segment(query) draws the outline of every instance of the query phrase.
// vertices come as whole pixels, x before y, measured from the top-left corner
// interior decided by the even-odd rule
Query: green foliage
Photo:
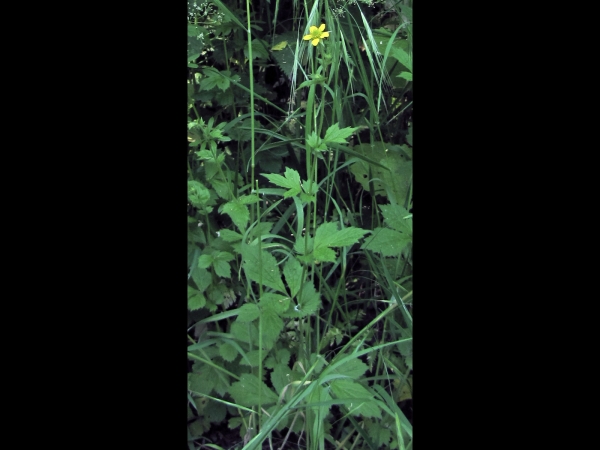
[[[255,4],[216,0],[200,3],[188,0],[188,162],[188,355],[191,365],[188,376],[188,447],[193,450],[221,443],[205,443],[213,425],[226,423],[245,450],[258,450],[269,443],[282,449],[300,444],[309,449],[326,449],[332,444],[365,449],[412,448],[411,404],[412,400],[412,173],[413,145],[412,110],[412,0],[393,2],[360,0],[356,2],[320,0],[306,4],[288,0]],[[330,33],[315,46],[302,38],[323,22]]]

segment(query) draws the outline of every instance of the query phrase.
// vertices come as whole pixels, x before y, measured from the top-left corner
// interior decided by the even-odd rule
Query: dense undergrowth
[[[188,449],[211,448],[234,449],[412,449],[412,0],[357,1],[311,0],[188,0],[188,362]]]

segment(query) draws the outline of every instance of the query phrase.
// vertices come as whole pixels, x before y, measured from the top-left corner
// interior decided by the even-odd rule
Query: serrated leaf
[[[289,308],[291,300],[289,297],[273,293],[264,293],[259,302],[259,306],[262,311],[273,311],[277,314],[283,314]]]
[[[404,233],[411,234],[412,232],[412,219],[406,219],[404,218],[410,214],[403,206],[397,205],[388,204],[386,205],[379,205],[381,211],[384,217],[384,222],[390,227],[396,230]]]
[[[402,251],[412,240],[410,236],[408,235],[389,228],[378,228],[373,231],[373,236],[367,239],[361,247],[361,249],[369,250],[380,253],[385,257],[399,257]]]
[[[240,202],[238,198],[226,203],[219,208],[219,212],[224,213],[229,215],[234,223],[240,231],[245,232],[249,219],[249,212],[248,207]]]
[[[252,204],[256,203],[260,201],[260,198],[256,195],[245,195],[239,197],[240,202],[245,205]]]
[[[327,143],[331,142],[336,143],[346,143],[346,139],[359,129],[358,127],[348,127],[341,129],[339,128],[339,124],[335,123],[328,128],[325,134],[324,141]]]
[[[278,337],[284,327],[284,323],[280,316],[279,316],[277,312],[271,309],[266,309],[261,312],[262,315],[260,323],[262,331],[263,339],[263,346],[266,348],[272,348]]]
[[[338,247],[352,245],[356,242],[369,231],[354,227],[349,227],[342,230],[338,230],[338,223],[332,222],[320,225],[315,234],[313,256],[315,260],[324,261],[335,262],[336,258],[335,252],[327,247]]]
[[[224,278],[231,278],[231,270],[230,265],[228,262],[221,260],[215,260],[213,264],[214,269],[216,274],[221,277]]]
[[[301,284],[302,280],[302,267],[298,261],[294,257],[290,257],[286,262],[284,266],[283,271],[284,276],[292,297],[296,296],[300,289]]]
[[[330,382],[331,390],[337,399],[345,400],[344,403],[353,416],[374,417],[381,419],[381,413],[380,409],[373,399],[373,394],[360,384],[346,379],[337,379]]]
[[[336,372],[347,376],[355,380],[359,378],[368,370],[368,366],[359,359],[355,358],[356,359],[351,359],[337,367],[335,370]]]
[[[283,391],[284,387],[292,381],[288,375],[292,372],[288,365],[283,363],[280,363],[275,366],[273,371],[270,376],[272,384],[278,394],[279,394]]]
[[[203,294],[197,291],[196,292],[196,293],[188,298],[188,308],[190,311],[194,311],[199,309],[205,306],[206,304],[206,299]]]
[[[268,48],[268,44],[266,41],[256,38],[252,42],[252,59],[262,58],[266,59],[270,57],[267,49]],[[249,57],[248,44],[244,48],[244,54],[248,59]]]
[[[236,321],[242,323],[249,322],[253,321],[259,317],[260,311],[257,305],[252,303],[246,303],[239,308],[239,313]]]
[[[290,189],[284,193],[284,198],[287,198],[296,195],[301,192],[301,181],[299,173],[295,170],[290,168],[286,168],[285,173],[285,177],[277,174],[261,174],[264,176],[272,183],[276,185],[282,187]]]
[[[255,344],[258,340],[258,328],[254,322],[247,323],[243,323],[236,321],[231,324],[230,330],[231,334],[235,337],[235,339],[243,343],[247,344],[251,342]]]
[[[241,241],[243,237],[242,235],[234,231],[227,229],[223,229],[221,230],[220,231],[220,237],[227,242],[231,243],[234,242]]]
[[[219,353],[222,358],[226,361],[230,362],[234,361],[238,354],[238,353],[237,349],[227,342],[223,342],[219,347]]]
[[[299,297],[297,305],[287,310],[283,315],[285,318],[302,318],[316,313],[320,306],[320,294],[315,289],[311,281],[307,281],[302,287],[302,291]]]
[[[257,406],[260,400],[263,406],[275,403],[278,399],[278,397],[272,390],[268,388],[266,384],[258,379],[255,375],[245,373],[240,376],[240,381],[232,383],[229,392],[235,401],[237,403],[243,406],[250,407]],[[259,389],[262,395],[259,398]]]
[[[211,266],[211,265],[213,261],[213,257],[212,255],[204,254],[199,257],[198,266],[199,267],[205,269],[206,269]]]
[[[242,245],[242,251],[244,272],[251,280],[264,285],[272,288],[280,292],[285,293],[285,287],[282,281],[280,272],[275,258],[269,253],[264,250],[260,251],[257,245]]]
[[[188,389],[195,392],[200,394],[209,395],[215,386],[217,382],[217,377],[214,376],[213,369],[205,365],[199,372],[195,373],[188,373]]]
[[[195,282],[200,292],[202,292],[208,288],[212,283],[212,277],[210,273],[205,269],[198,267],[196,267],[191,276],[193,281]]]
[[[210,193],[208,189],[201,183],[197,181],[193,180],[188,180],[188,197],[193,205],[198,208],[202,208],[209,202],[210,198]]]

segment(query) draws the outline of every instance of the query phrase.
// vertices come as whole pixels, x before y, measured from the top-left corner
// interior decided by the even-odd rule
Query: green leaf
[[[397,77],[403,78],[409,81],[413,81],[413,77],[412,73],[408,72],[401,72]]]
[[[412,72],[412,62],[410,57],[408,53],[403,49],[397,46],[393,46],[391,49],[390,54],[395,58],[411,72]]]
[[[316,261],[323,261],[336,262],[336,253],[327,247],[338,247],[352,245],[358,241],[365,234],[370,231],[354,227],[349,227],[342,230],[338,230],[338,222],[323,223],[317,230],[315,234],[313,256]]]
[[[220,237],[227,242],[231,242],[229,243],[241,241],[243,237],[242,235],[234,231],[227,229],[224,229],[220,230]]]
[[[206,269],[212,265],[214,259],[212,255],[210,255],[204,254],[199,257],[198,266],[199,267],[205,269]]]
[[[193,180],[188,180],[188,197],[193,205],[198,208],[206,206],[210,199],[210,193],[208,189],[201,183],[197,181]]]
[[[373,236],[366,240],[361,249],[369,250],[380,253],[385,257],[399,257],[402,251],[413,239],[408,235],[389,228],[379,228],[379,227],[374,230]]]
[[[238,352],[230,343],[226,342],[223,342],[219,347],[219,353],[222,358],[226,361],[230,362],[234,361],[238,354]]]
[[[262,311],[273,311],[277,314],[281,314],[285,313],[288,309],[292,300],[289,297],[273,293],[264,293],[259,302],[259,306]]]
[[[329,142],[342,143],[346,143],[346,139],[350,136],[357,130],[360,128],[356,127],[347,127],[339,130],[339,123],[334,123],[336,124],[331,125],[326,132],[324,140],[327,144]]]
[[[252,204],[256,203],[260,201],[260,199],[258,195],[245,195],[240,197],[239,198],[240,202],[245,205]]]
[[[241,375],[240,381],[233,383],[230,388],[229,391],[235,402],[243,406],[249,407],[258,406],[260,400],[263,406],[275,403],[278,399],[278,397],[272,390],[268,388],[266,384],[258,379],[255,375],[245,373]],[[259,390],[261,390],[262,395],[259,398]]]
[[[212,283],[212,277],[210,273],[205,269],[199,267],[195,267],[197,268],[192,272],[192,279],[196,284],[200,292],[205,291]]]
[[[298,260],[291,256],[286,262],[284,266],[283,271],[284,276],[292,297],[296,296],[300,289],[301,284],[302,280],[302,267],[298,261]]]
[[[188,309],[191,311],[197,310],[205,306],[206,302],[206,299],[202,293],[194,289],[194,294],[190,296],[189,291],[190,287],[188,287]]]
[[[268,45],[266,41],[256,38],[256,39],[252,40],[252,58],[254,59],[261,58],[265,59],[269,58]],[[246,44],[244,51],[244,55],[249,59],[248,45]]]
[[[360,384],[346,379],[337,379],[330,382],[331,390],[338,400],[345,400],[344,404],[354,416],[372,417],[381,418],[381,413],[380,409],[373,399],[373,394]]]
[[[264,285],[272,288],[280,292],[285,293],[285,287],[282,281],[276,259],[269,253],[263,250],[259,251],[258,245],[242,245],[243,266],[245,273],[251,280]]]
[[[299,173],[295,170],[290,168],[286,168],[285,173],[285,177],[277,174],[261,174],[264,176],[272,183],[276,185],[282,187],[290,189],[284,193],[284,198],[287,198],[296,195],[301,192],[301,181]]]
[[[292,307],[283,314],[284,317],[289,318],[302,318],[316,313],[320,306],[320,295],[314,288],[312,281],[308,281],[303,285],[298,304]]]
[[[258,330],[257,326],[254,322],[246,323],[242,323],[237,320],[231,324],[230,330],[231,334],[235,337],[235,339],[247,345],[247,344],[251,342],[254,344],[256,344],[258,340]]]
[[[275,45],[270,49],[273,51],[280,51],[284,49],[287,45],[287,40],[286,42],[285,40]]]
[[[244,323],[245,322],[249,322],[253,321],[259,317],[260,311],[257,305],[252,303],[246,303],[239,308],[239,313],[236,321]]]
[[[221,277],[224,278],[231,278],[231,272],[229,263],[225,261],[220,260],[216,260],[213,264],[214,269],[216,274]]]
[[[263,346],[266,348],[272,348],[278,337],[284,327],[284,322],[275,310],[270,309],[266,309],[262,311],[261,323],[260,321],[263,338]]]
[[[231,201],[226,203],[219,208],[219,213],[224,213],[229,215],[234,223],[240,231],[245,232],[249,219],[249,211],[247,206],[242,203],[239,199],[235,199]]]
[[[335,370],[336,372],[347,376],[355,380],[359,378],[368,370],[368,366],[359,359],[355,358],[356,359],[351,359],[337,367]]]
[[[407,234],[412,235],[412,219],[406,219],[404,218],[410,214],[403,206],[397,205],[388,204],[386,205],[379,205],[380,208],[384,217],[384,221],[387,225],[396,230]]]
[[[220,377],[215,369],[210,366],[203,365],[196,373],[188,373],[188,389],[200,394],[209,395],[211,391],[215,388]]]

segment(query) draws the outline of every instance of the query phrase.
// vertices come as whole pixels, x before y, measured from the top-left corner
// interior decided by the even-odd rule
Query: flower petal
[[[310,34],[313,35],[318,31],[318,28],[315,26],[310,26]]]
[[[322,32],[325,30],[325,26],[326,26],[323,22],[319,28],[319,31]]]
[[[309,40],[313,38],[311,34],[307,34],[309,35],[305,35],[303,38],[303,40]]]
[[[329,37],[329,33],[330,32],[326,31],[321,34],[321,38],[324,38]]]
[[[313,46],[317,46],[319,42],[319,38],[317,38],[312,41]]]

